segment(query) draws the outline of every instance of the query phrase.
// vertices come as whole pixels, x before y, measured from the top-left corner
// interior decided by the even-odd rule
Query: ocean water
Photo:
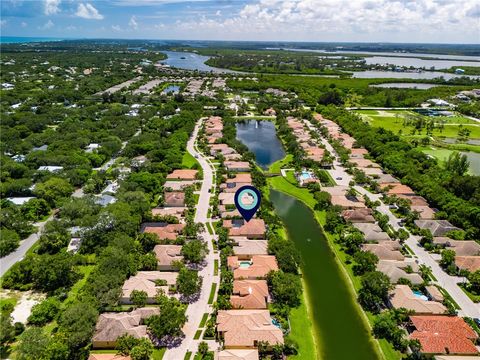
[[[15,43],[21,43],[42,42],[57,41],[66,40],[61,38],[43,37],[16,37],[4,36],[0,36],[0,44]]]

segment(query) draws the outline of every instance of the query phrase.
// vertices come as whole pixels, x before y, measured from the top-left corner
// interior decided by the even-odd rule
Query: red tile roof
[[[418,339],[421,345],[423,353],[434,354],[477,354],[478,351],[473,342],[478,336],[468,325],[462,318],[457,317],[436,315],[437,316],[411,316],[410,319],[416,330],[409,336],[413,339]]]

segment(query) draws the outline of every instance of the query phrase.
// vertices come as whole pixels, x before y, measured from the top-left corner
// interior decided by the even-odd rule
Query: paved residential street
[[[210,235],[206,227],[206,223],[211,221],[208,217],[208,212],[211,194],[209,191],[213,185],[214,170],[210,163],[209,159],[195,149],[195,144],[203,119],[200,119],[197,123],[194,131],[187,145],[187,150],[192,156],[196,157],[203,170],[203,180],[200,192],[200,195],[195,216],[195,222],[205,224],[205,231],[200,234],[208,244],[209,253],[206,258],[207,265],[198,274],[203,277],[203,283],[199,299],[195,302],[189,305],[186,312],[188,320],[183,329],[185,337],[180,346],[167,350],[164,356],[164,360],[176,360],[183,359],[187,351],[191,351],[193,354],[197,351],[198,345],[202,340],[194,340],[195,333],[198,329],[204,313],[211,313],[213,309],[211,305],[208,304],[212,283],[219,283],[219,276],[214,276],[214,260],[219,258],[218,253],[214,253],[213,244],[214,235]],[[217,349],[218,345],[215,341],[208,341],[209,346],[211,351]]]
[[[437,280],[435,283],[444,288],[461,308],[458,312],[458,316],[466,316],[476,318],[480,318],[480,305],[473,302],[463,291],[457,284],[463,282],[463,278],[449,275],[443,270],[435,259],[422,247],[418,243],[419,237],[411,234],[405,243],[414,252],[419,264],[423,264],[431,268],[432,274]],[[321,142],[331,154],[335,156],[332,170],[327,170],[339,185],[348,186],[353,177],[345,171],[345,169],[338,160],[338,156],[332,146],[325,138],[321,137]],[[362,195],[366,195],[373,201],[379,201],[381,205],[375,209],[388,216],[390,226],[395,230],[403,229],[409,231],[404,226],[400,225],[400,219],[394,215],[388,206],[381,201],[381,195],[372,193],[360,186],[354,186],[355,190]],[[309,121],[305,121],[309,129],[321,135]]]

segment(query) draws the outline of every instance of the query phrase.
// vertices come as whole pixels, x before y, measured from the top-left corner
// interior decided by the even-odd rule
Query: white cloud
[[[112,30],[120,32],[121,31],[122,31],[121,27],[118,25],[113,25],[111,26]]]
[[[77,11],[75,15],[82,18],[100,20],[104,18],[105,17],[101,14],[99,12],[94,6],[89,3],[84,4],[80,3],[78,7]]]
[[[185,34],[198,39],[206,38],[217,39],[241,39],[307,41],[387,41],[396,42],[400,41],[457,42],[479,42],[477,8],[474,4],[479,0],[459,0],[453,1],[433,0],[297,0],[258,0],[249,2],[225,18],[219,18],[214,12],[209,16],[203,16],[177,23],[171,31]]]
[[[44,3],[44,14],[47,15],[51,15],[56,14],[60,12],[60,8],[59,6],[61,2],[61,0],[45,0]]]
[[[65,29],[68,31],[72,31],[77,30],[76,26],[70,25],[71,26],[67,26]]]
[[[138,28],[138,24],[136,20],[135,16],[132,16],[130,19],[128,24],[130,28],[134,29],[132,30],[137,30]]]
[[[44,30],[51,29],[54,25],[54,24],[51,20],[47,20],[49,21],[47,22],[43,25],[38,27],[40,30]]]
[[[21,21],[21,27],[24,28],[28,26],[28,24],[27,23],[23,21],[22,23]]]
[[[0,20],[0,27],[2,28],[6,26],[7,24],[7,20]]]

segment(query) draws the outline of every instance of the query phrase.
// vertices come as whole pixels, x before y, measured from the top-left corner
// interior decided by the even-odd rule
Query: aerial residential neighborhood
[[[80,1],[48,0],[28,1],[0,1],[0,359],[21,360],[472,360],[480,358],[480,49],[478,4],[474,1],[276,1],[96,0]]]

